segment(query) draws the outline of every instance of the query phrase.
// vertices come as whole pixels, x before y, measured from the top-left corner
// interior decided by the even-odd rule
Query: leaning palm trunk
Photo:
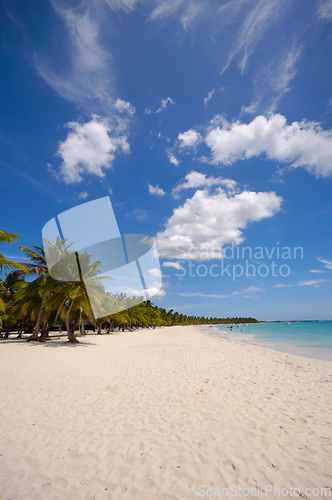
[[[70,303],[66,312],[66,317],[65,317],[67,333],[68,338],[69,342],[76,343],[78,343],[78,340],[76,338],[75,333],[71,330],[70,325],[70,313],[75,299],[72,299]]]
[[[40,308],[38,314],[37,321],[32,334],[27,340],[28,341],[33,341],[38,340],[38,335],[40,330],[42,314],[44,309],[47,295],[45,293],[42,298],[42,300]]]

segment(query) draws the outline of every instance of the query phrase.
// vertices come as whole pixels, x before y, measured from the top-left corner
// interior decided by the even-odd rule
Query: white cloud
[[[229,57],[228,62],[222,72],[228,67],[232,59],[238,54],[242,54],[242,58],[240,62],[240,66],[241,72],[243,72],[249,57],[253,52],[258,42],[267,28],[277,20],[280,15],[285,12],[287,5],[284,0],[260,0],[254,3],[254,7],[249,12],[246,16],[242,26],[237,33],[236,41]],[[224,11],[224,15],[234,18],[239,12],[244,3],[244,0],[235,0],[228,2],[220,7],[220,12]]]
[[[328,112],[332,112],[332,99],[331,97],[328,101]]]
[[[215,92],[215,89],[211,90],[208,94],[208,96],[204,98],[204,104],[207,105],[207,104],[211,99]]]
[[[70,122],[67,125],[71,130],[64,141],[59,143],[58,155],[62,158],[63,162],[61,166],[61,175],[66,183],[77,183],[82,180],[81,173],[87,173],[92,174],[102,177],[105,175],[103,168],[107,169],[111,167],[111,163],[115,156],[115,152],[120,148],[125,152],[129,152],[130,150],[126,137],[110,137],[111,129],[105,121],[100,121],[98,116],[94,115],[91,121],[86,123]]]
[[[193,171],[185,176],[185,182],[180,183],[172,190],[172,194],[174,198],[178,198],[178,195],[181,190],[200,187],[210,187],[216,185],[221,185],[225,186],[228,190],[235,190],[236,184],[234,180],[229,179],[225,179],[221,177],[215,178],[211,177],[206,179],[206,175]]]
[[[147,220],[149,216],[149,212],[147,210],[143,209],[135,209],[127,215],[129,218],[133,216],[137,221],[142,222]]]
[[[177,166],[179,166],[180,162],[179,161],[169,150],[167,153],[168,154],[168,158],[170,162],[171,163]]]
[[[162,265],[166,267],[173,268],[178,270],[182,270],[184,269],[180,262],[173,262],[165,261]]]
[[[322,19],[326,19],[330,21],[332,21],[332,0],[321,0],[318,5],[317,14],[318,18]]]
[[[332,261],[329,261],[317,258],[317,260],[318,260],[323,263],[324,263],[326,268],[329,269],[331,269],[332,271]]]
[[[164,190],[157,185],[155,187],[149,184],[148,185],[149,193],[153,195],[155,195],[161,197],[165,195],[166,194]]]
[[[169,97],[165,98],[167,99],[162,99],[160,108],[155,112],[158,113],[162,112],[162,111],[167,109],[167,105],[169,102],[172,106],[173,105],[175,104],[173,100]]]
[[[208,294],[198,293],[179,293],[176,295],[187,297],[201,297],[220,298],[225,298],[230,296],[228,295]]]
[[[124,10],[128,12],[132,11],[134,8],[136,3],[138,3],[138,0],[104,0],[107,5],[113,10],[120,10],[120,9]]]
[[[316,286],[321,283],[324,282],[328,281],[329,280],[321,279],[319,280],[303,280],[303,281],[298,283],[297,286]]]
[[[173,105],[176,103],[169,97],[165,98],[167,99],[161,99],[161,104],[159,108],[155,111],[154,111],[153,107],[147,108],[145,108],[144,113],[149,115],[153,113],[157,113],[155,114],[161,113],[161,112],[166,110],[169,102],[172,106]]]
[[[154,287],[153,285],[146,290],[148,297],[157,300],[159,300],[166,295],[166,292],[164,288],[159,288],[158,283],[156,283]]]
[[[319,287],[321,283],[328,281],[330,281],[325,279],[321,279],[319,280],[304,280],[295,284],[277,284],[273,287],[276,288],[285,288],[297,286],[310,286]]]
[[[157,268],[151,268],[153,269],[149,269],[148,272],[150,276],[150,277],[157,278],[161,278],[162,276],[161,270]]]
[[[117,99],[115,103],[115,107],[120,113],[125,112],[132,116],[135,114],[136,110],[136,108],[128,102],[125,101],[120,99]]]
[[[179,259],[203,261],[215,258],[219,259],[223,257],[222,246],[228,243],[240,244],[244,239],[241,229],[245,228],[250,222],[258,222],[265,218],[269,218],[279,211],[282,199],[273,192],[244,192],[232,195],[219,188],[214,194],[209,194],[208,190],[199,190],[181,206],[175,209],[172,216],[167,221],[165,231],[157,233],[156,242],[160,257],[172,259]]]
[[[206,136],[205,141],[212,151],[212,164],[230,164],[238,160],[251,158],[265,153],[269,159],[291,164],[292,167],[303,167],[317,176],[326,177],[332,174],[332,132],[323,130],[317,123],[304,121],[300,122],[294,122],[288,126],[285,116],[278,114],[267,116],[258,116],[248,124],[237,122],[230,124],[221,117],[217,117],[223,124],[211,129]]]
[[[88,193],[86,192],[81,192],[80,194],[79,192],[78,198],[81,199],[86,199],[88,195]]]
[[[195,130],[191,129],[183,133],[179,133],[178,135],[178,139],[180,142],[179,148],[189,147],[193,147],[199,143],[202,139],[201,134]]]
[[[254,79],[254,96],[249,106],[242,106],[241,111],[251,114],[257,113],[257,109],[263,107],[270,112],[275,111],[277,105],[285,93],[290,92],[290,83],[297,73],[297,64],[302,53],[303,45],[294,44],[291,48],[287,48],[279,60],[270,62]]]
[[[158,5],[153,10],[150,16],[151,20],[161,19],[167,17],[173,18],[178,18],[182,26],[186,31],[193,26],[194,22],[198,17],[200,13],[208,7],[209,0],[154,0],[154,3]]]
[[[286,50],[275,70],[273,76],[269,83],[272,90],[276,91],[276,96],[273,100],[273,104],[272,108],[276,106],[282,95],[290,90],[289,85],[290,81],[294,78],[297,72],[296,65],[302,53],[303,45],[295,45],[290,48]]]
[[[251,287],[247,287],[244,291],[245,292],[264,292],[267,290],[254,286],[249,286]]]
[[[196,1],[198,0],[194,1],[196,2],[190,1],[187,8],[180,17],[180,21],[183,27],[188,32],[188,28],[192,28],[194,26],[195,22],[199,15],[201,13],[205,10],[206,6],[206,0],[205,1]]]
[[[166,295],[166,291],[161,287],[159,282],[156,282],[146,289],[134,289],[129,287],[123,290],[121,290],[129,296],[143,297],[147,296],[149,298],[160,299]]]
[[[56,0],[51,0],[52,5],[56,13],[64,23],[66,29],[62,47],[57,38],[57,48],[64,62],[57,68],[53,68],[47,57],[38,53],[34,54],[35,67],[42,78],[58,93],[63,97],[69,100],[82,105],[91,104],[104,106],[110,102],[110,93],[113,89],[113,61],[112,57],[99,42],[99,22],[94,16],[93,8],[84,7],[83,3],[76,7],[63,7],[62,3]]]
[[[324,273],[324,271],[320,270],[311,270],[308,272],[315,273]]]

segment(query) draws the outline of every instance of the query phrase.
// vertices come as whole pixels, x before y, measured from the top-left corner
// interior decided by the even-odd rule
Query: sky
[[[155,237],[160,259],[163,287],[151,302],[184,314],[214,317],[250,316],[262,320],[332,319],[332,0],[67,0],[23,1],[0,0],[1,60],[0,103],[0,184],[1,188],[0,227],[20,236],[17,243],[2,248],[9,259],[23,261],[16,244],[41,246],[43,226],[55,216],[78,205],[109,195],[121,234],[143,234]]]

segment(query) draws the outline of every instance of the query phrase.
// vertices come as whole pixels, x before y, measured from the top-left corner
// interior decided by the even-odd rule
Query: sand
[[[288,497],[329,498],[332,486],[332,363],[297,357],[255,346],[211,336],[207,329],[189,326],[84,337],[79,345],[69,345],[64,339],[45,343],[27,343],[23,341],[1,340],[0,393],[1,400],[0,453],[0,500],[71,499],[117,500],[154,499],[241,498],[272,497]]]

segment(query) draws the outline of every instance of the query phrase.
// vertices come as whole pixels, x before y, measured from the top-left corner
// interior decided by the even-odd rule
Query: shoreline
[[[205,326],[183,326],[103,335],[89,335],[80,338],[80,344],[70,344],[63,339],[42,343],[9,340],[1,343],[3,354],[0,369],[0,395],[3,402],[0,435],[0,485],[4,497],[13,500],[24,498],[54,500],[64,499],[125,500],[189,500],[208,497],[203,488],[254,488],[272,485],[278,488],[298,488],[304,496],[308,488],[332,488],[331,460],[332,452],[332,371],[330,362],[308,359],[213,336]],[[330,498],[328,493],[317,498]],[[264,498],[274,498],[269,492]]]
[[[313,359],[326,362],[332,362],[332,349],[293,346],[285,342],[279,341],[277,345],[273,343],[278,341],[266,341],[255,339],[256,335],[255,332],[246,333],[242,335],[247,337],[247,339],[240,338],[241,336],[236,330],[231,333],[226,330],[220,330],[216,327],[220,325],[212,325],[212,331],[207,332],[211,334],[224,339],[231,340],[245,344],[268,349],[273,351],[308,359]],[[206,325],[206,330],[208,330],[208,325]]]

